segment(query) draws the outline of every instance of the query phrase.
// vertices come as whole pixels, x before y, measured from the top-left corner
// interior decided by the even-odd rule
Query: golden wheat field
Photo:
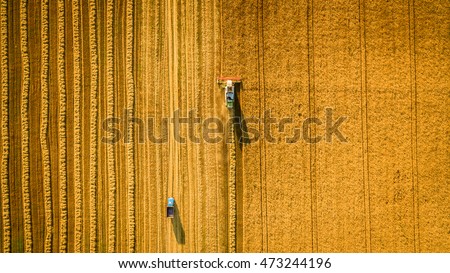
[[[0,0],[1,156],[0,251],[5,252],[450,252],[450,2],[446,0],[371,1],[365,0],[251,0]],[[239,76],[233,110],[226,109],[223,92],[216,81],[217,76]],[[175,217],[166,218],[167,197],[175,198]]]

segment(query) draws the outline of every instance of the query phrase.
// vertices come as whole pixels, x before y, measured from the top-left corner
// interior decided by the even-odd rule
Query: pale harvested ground
[[[4,252],[363,252],[450,252],[450,227],[449,74],[449,1],[211,1],[79,1],[12,1],[2,0],[0,13],[1,95],[1,158],[0,249]],[[315,116],[325,121],[325,107],[333,108],[335,121],[340,116],[348,116],[341,129],[349,142],[308,144],[301,139],[295,143],[285,143],[284,139],[293,135],[293,125],[287,126],[284,133],[272,131],[278,143],[267,143],[262,124],[247,124],[261,132],[260,141],[250,144],[238,144],[239,128],[227,132],[236,137],[231,143],[177,143],[173,135],[175,128],[169,125],[170,136],[167,143],[159,145],[149,142],[147,117],[155,117],[156,137],[163,130],[160,121],[178,109],[184,118],[192,108],[200,118],[215,116],[226,122],[229,115],[215,81],[217,75],[243,77],[236,114],[244,118],[257,117],[262,119],[266,109],[276,118],[292,117],[298,129],[305,118]],[[131,132],[130,143],[105,144],[101,138],[114,136],[103,129],[103,121],[109,117],[123,118],[125,108],[146,123],[120,124],[121,133]],[[173,221],[165,218],[165,207],[168,196],[175,196],[178,212]],[[325,124],[310,129],[312,134],[323,135]],[[181,125],[182,137],[188,137],[187,125]]]

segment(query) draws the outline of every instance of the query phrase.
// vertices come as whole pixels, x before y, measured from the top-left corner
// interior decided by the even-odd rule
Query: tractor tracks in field
[[[8,0],[3,0],[0,5],[1,49],[1,127],[1,139],[2,145],[1,168],[1,174],[2,212],[2,232],[3,252],[11,252],[11,225],[10,202],[9,173],[10,140],[9,129],[9,89],[8,84],[9,80],[8,73],[8,19],[7,11],[8,5]]]
[[[22,185],[23,207],[24,229],[24,252],[32,252],[32,232],[31,209],[30,184],[30,157],[29,152],[30,148],[29,143],[29,117],[28,113],[29,103],[30,77],[30,65],[28,49],[28,36],[27,1],[22,0],[20,4],[20,30],[21,42],[22,70],[23,80],[22,85],[21,108],[21,115],[22,145]]]
[[[59,252],[67,252],[67,237],[68,225],[67,174],[67,130],[66,126],[67,104],[66,84],[65,53],[65,10],[64,8],[65,0],[58,0],[58,17],[57,21],[58,27],[58,34],[57,38],[58,48],[58,55],[57,59],[58,73],[59,106],[58,131],[59,141],[58,139],[59,150],[59,194],[60,208],[59,215],[60,213],[59,240]]]
[[[107,27],[106,32],[106,51],[107,59],[106,63],[107,67],[106,69],[107,95],[107,118],[115,118],[115,89],[114,58],[114,1],[112,0],[107,1],[106,18],[106,23]],[[115,145],[107,145],[107,164],[108,186],[108,252],[115,252],[116,248],[116,194],[117,190],[116,183],[117,183],[115,162]],[[113,133],[109,132],[108,138],[113,137]]]
[[[97,228],[98,212],[97,208],[98,166],[98,134],[97,136],[98,128],[98,111],[99,113],[98,104],[98,76],[99,72],[98,65],[98,55],[97,32],[96,21],[97,23],[97,5],[95,0],[91,0],[89,3],[89,37],[90,59],[90,83],[91,81],[90,90],[90,156],[89,179],[89,252],[97,252],[97,237],[98,233]]]
[[[41,37],[42,41],[41,46],[41,56],[42,60],[41,65],[41,123],[40,138],[41,144],[44,184],[45,227],[44,252],[52,252],[53,234],[53,221],[52,188],[51,173],[50,156],[48,135],[49,125],[49,34],[49,4],[48,0],[44,0],[41,7],[42,21]]]
[[[83,216],[83,195],[82,172],[82,116],[81,112],[82,102],[82,93],[81,58],[81,24],[80,19],[81,15],[80,4],[80,0],[73,0],[72,5],[72,22],[73,32],[72,36],[73,42],[73,71],[74,77],[73,82],[74,98],[73,102],[74,124],[74,206],[74,252],[82,252]]]

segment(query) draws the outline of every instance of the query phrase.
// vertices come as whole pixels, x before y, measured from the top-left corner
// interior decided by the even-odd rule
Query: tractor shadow
[[[241,92],[244,87],[242,82],[235,86],[235,98],[234,111],[230,112],[234,130],[234,135],[230,136],[235,138],[235,184],[236,212],[235,235],[234,239],[236,243],[236,252],[243,252],[243,180],[243,145],[250,145],[252,142],[249,136],[249,132],[246,119],[242,111],[241,104]]]
[[[235,139],[238,147],[241,151],[243,146],[252,143],[249,136],[249,132],[246,119],[242,112],[240,100],[241,92],[240,92],[243,88],[243,82],[236,84],[235,89],[235,99],[234,110],[231,114],[233,124],[235,133]]]
[[[175,201],[174,208],[174,218],[171,219],[172,224],[172,228],[176,238],[178,244],[185,244],[185,233],[180,216],[179,210],[176,202]]]

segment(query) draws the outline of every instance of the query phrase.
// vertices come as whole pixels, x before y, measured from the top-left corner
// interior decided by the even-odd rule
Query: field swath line
[[[361,0],[359,9],[360,37],[360,49],[361,89],[361,121],[362,119],[361,127],[363,164],[364,198],[365,220],[365,243],[367,252],[371,252],[371,225],[370,202],[369,165],[368,146],[368,128],[367,119],[368,115],[367,113],[368,109],[367,96],[367,79],[366,56],[365,12],[365,1]]]
[[[308,111],[310,117],[315,116],[315,87],[314,64],[314,15],[313,6],[314,4],[312,0],[308,2],[307,24],[308,46],[308,94],[309,106]],[[318,252],[318,242],[317,219],[317,194],[316,161],[316,145],[311,143],[310,148],[310,165],[311,201],[311,205],[312,247],[312,252]],[[316,131],[315,127],[310,127],[309,131],[310,135],[314,136],[316,135]]]
[[[27,1],[26,0],[22,0],[20,4],[20,24],[21,46],[22,67],[23,67],[22,73],[23,77],[21,94],[21,113],[22,147],[22,185],[24,228],[24,252],[32,252],[32,231],[31,210],[30,187],[30,172],[29,143],[30,136],[29,123],[29,101],[30,79],[30,63],[28,49],[28,38]]]
[[[97,210],[97,194],[98,172],[98,113],[98,85],[99,87],[98,76],[99,72],[98,65],[98,55],[97,32],[97,8],[95,0],[90,0],[89,5],[89,36],[90,54],[91,76],[90,103],[90,171],[89,169],[90,175],[89,203],[90,217],[90,252],[97,252],[97,224],[98,219]]]
[[[128,130],[129,143],[127,143],[127,172],[128,188],[127,193],[128,201],[128,230],[129,252],[135,252],[135,232],[136,228],[135,219],[135,188],[136,180],[135,182],[134,141],[134,126],[133,122],[129,122],[127,130]],[[134,117],[135,107],[134,73],[133,72],[134,28],[133,22],[134,12],[134,1],[128,0],[126,8],[126,63],[127,107],[128,118],[132,119]]]
[[[58,129],[59,143],[59,190],[60,194],[59,198],[60,206],[60,229],[59,252],[67,252],[67,228],[68,215],[67,198],[67,152],[66,119],[67,106],[65,72],[65,19],[64,0],[58,0],[58,54],[57,58],[58,72],[59,108]]]
[[[82,202],[82,194],[83,192],[81,176],[81,131],[81,60],[80,37],[80,4],[79,0],[73,0],[72,4],[73,32],[73,45],[74,67],[74,174],[75,196],[75,244],[74,251],[78,253],[82,251],[82,225],[83,221]]]
[[[160,207],[164,198],[162,194],[163,190],[163,174],[162,170],[163,168],[162,145],[155,145],[156,173],[156,200],[155,204],[156,216],[156,251],[160,252],[162,248],[162,230],[163,216]],[[161,38],[162,36],[162,17],[165,14],[161,12],[161,5],[159,1],[156,1],[154,14],[155,30],[154,39],[157,46],[154,54],[155,66],[153,70],[155,81],[154,90],[164,90],[163,77],[161,76],[162,56],[163,56],[162,49],[164,44]],[[163,95],[158,92],[153,92],[153,105],[155,116],[163,117],[163,107],[158,105],[158,104],[163,102]],[[160,130],[164,125],[158,126],[156,121],[155,130]]]
[[[48,135],[49,119],[49,4],[48,0],[43,0],[41,5],[42,27],[41,33],[42,37],[41,56],[41,117],[40,138],[42,155],[44,183],[44,190],[45,222],[45,231],[44,252],[52,252],[53,229],[52,206],[51,173],[50,159]]]
[[[410,73],[411,107],[411,151],[413,195],[414,232],[414,252],[420,252],[420,240],[419,217],[419,204],[418,200],[419,196],[418,191],[418,173],[417,134],[418,127],[417,110],[417,93],[416,66],[415,31],[415,16],[414,1],[409,1],[409,7],[408,13],[409,21],[409,36],[410,58]]]
[[[1,133],[2,147],[1,170],[2,210],[3,236],[3,252],[11,252],[11,230],[10,201],[9,178],[9,151],[10,147],[9,132],[9,116],[8,112],[9,110],[8,65],[8,40],[7,9],[8,1],[6,0],[2,0],[0,7],[1,29],[1,99],[2,121]]]
[[[107,147],[108,192],[108,252],[115,252],[116,242],[116,182],[115,157],[115,148],[114,144],[108,144]],[[114,117],[115,113],[114,106],[115,106],[114,83],[114,31],[113,27],[114,21],[114,0],[108,0],[106,13],[107,27],[106,34],[107,32],[107,73],[106,77],[107,85],[107,118],[109,119]],[[112,132],[108,132],[108,139],[110,139],[114,136]]]
[[[231,254],[236,252],[236,210],[237,212],[236,203],[236,146],[234,128],[234,124],[230,122],[230,127],[228,131],[230,132],[229,138],[231,139],[231,144],[229,147],[229,159],[228,182],[228,186],[229,194],[228,198],[229,210],[229,223],[228,246],[228,250]]]

